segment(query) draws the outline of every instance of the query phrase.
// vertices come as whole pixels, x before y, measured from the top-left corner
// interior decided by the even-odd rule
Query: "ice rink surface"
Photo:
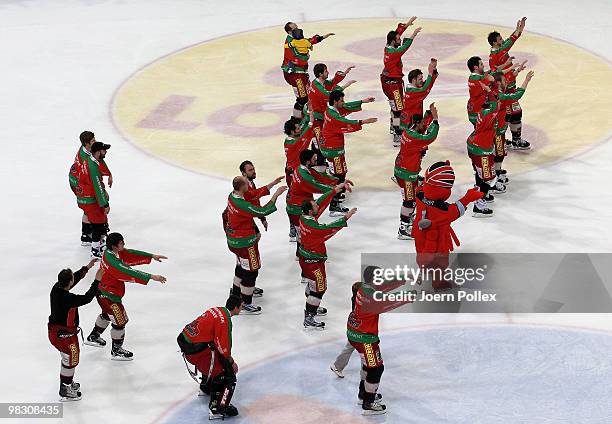
[[[55,402],[60,358],[47,341],[48,292],[59,270],[70,265],[74,270],[88,261],[88,250],[79,246],[80,212],[67,185],[67,172],[78,146],[78,134],[86,128],[95,132],[97,138],[112,145],[107,158],[116,182],[111,190],[111,228],[124,234],[127,246],[169,256],[167,263],[147,266],[146,270],[168,276],[168,284],[128,285],[124,302],[130,318],[124,346],[136,354],[132,363],[110,362],[108,351],[84,347],[75,379],[83,385],[83,401],[65,405],[63,423],[197,422],[205,419],[205,408],[185,370],[174,339],[183,326],[209,307],[224,303],[232,278],[234,259],[227,249],[219,218],[231,186],[228,178],[189,171],[145,152],[118,127],[113,101],[120,87],[135,73],[164,56],[211,39],[276,25],[279,33],[270,42],[279,50],[268,66],[273,69],[281,63],[282,25],[289,20],[301,23],[307,35],[310,21],[408,17],[480,23],[507,30],[522,16],[528,16],[526,33],[543,34],[595,54],[608,69],[603,75],[583,66],[572,78],[598,87],[583,93],[593,101],[562,96],[569,86],[558,87],[545,111],[532,112],[539,120],[570,109],[577,143],[584,140],[585,122],[600,127],[605,135],[574,155],[513,176],[509,193],[496,204],[496,217],[483,223],[465,215],[454,227],[461,240],[461,252],[610,252],[612,202],[607,185],[612,181],[609,103],[596,102],[610,93],[610,44],[612,5],[607,1],[421,2],[316,2],[94,1],[1,1],[0,6],[0,71],[3,78],[1,112],[2,165],[0,170],[3,282],[0,286],[2,322],[1,402]],[[396,423],[436,423],[609,422],[612,404],[606,391],[612,376],[609,358],[612,324],[609,315],[394,315],[381,318],[382,353],[387,367],[379,390],[388,398],[389,415],[370,421]],[[302,332],[303,289],[287,236],[283,200],[260,244],[263,266],[257,283],[266,290],[261,317],[235,317],[233,354],[243,371],[234,399],[245,423],[304,422],[364,422],[355,403],[357,358],[351,360],[345,381],[336,380],[326,367],[344,343],[351,283],[359,277],[360,252],[413,252],[412,244],[396,240],[399,193],[389,184],[388,190],[356,190],[348,205],[360,208],[350,227],[329,242],[328,291],[322,304],[330,310],[325,333]],[[95,303],[80,309],[82,328],[88,333],[99,309]],[[283,170],[281,161],[272,169],[258,168],[260,185]],[[234,150],[235,167],[259,148]],[[588,122],[592,107],[607,108],[600,122]],[[289,116],[292,101],[288,87],[282,88]],[[547,77],[535,64],[534,85]],[[94,276],[92,272],[76,291],[81,293]],[[152,81],[150,97],[165,83]],[[211,154],[207,161],[229,160]],[[484,33],[480,52],[488,51]],[[407,52],[404,68],[413,67]],[[546,52],[537,52],[545,67]],[[466,188],[465,182],[457,187],[456,196]],[[183,70],[197,76],[200,68]]]

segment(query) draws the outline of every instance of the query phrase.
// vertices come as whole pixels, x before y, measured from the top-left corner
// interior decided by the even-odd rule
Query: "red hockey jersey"
[[[387,45],[384,50],[384,68],[381,74],[381,77],[391,79],[400,79],[404,77],[403,70],[402,56],[406,52],[413,42],[413,38],[404,38],[402,44],[397,48]],[[399,23],[395,31],[401,36],[408,26]]]
[[[406,87],[403,100],[404,108],[402,114],[402,121],[407,124],[413,115],[417,114],[423,117],[423,101],[429,94],[438,76],[438,72],[435,70],[433,75],[428,75],[424,83],[423,87],[419,88],[409,85]]]
[[[218,352],[227,358],[231,356],[232,340],[232,324],[230,312],[224,307],[214,307],[207,310],[192,322],[184,327],[182,334],[190,343],[209,343],[213,342]]]
[[[422,134],[414,130],[405,127],[402,133],[400,151],[395,159],[394,175],[407,181],[416,181],[420,170],[422,157],[421,152],[430,144],[436,140],[439,130],[439,126],[438,121],[433,120],[427,128],[426,132]]]
[[[362,127],[360,120],[353,120],[345,118],[346,115],[352,112],[361,110],[362,101],[346,102],[343,108],[339,110],[331,106],[327,107],[324,117],[324,122],[322,132],[323,139],[321,141],[320,150],[325,158],[334,158],[345,154],[344,134],[359,131]]]
[[[302,215],[301,205],[306,200],[313,200],[313,194],[318,193],[326,193],[333,189],[337,183],[338,179],[326,173],[321,173],[304,165],[300,165],[293,174],[293,179],[287,197],[286,212],[291,215]]]
[[[481,83],[489,87],[491,86],[491,82],[485,78],[485,76],[480,74],[472,73],[469,78],[468,81],[469,99],[467,105],[467,111],[470,122],[475,123],[478,115],[482,109],[483,105],[486,101],[488,95],[487,91],[483,89]]]
[[[237,195],[232,192],[228,197],[226,234],[227,242],[230,247],[246,247],[254,245],[256,240],[256,227],[253,218],[266,216],[277,210],[275,203],[271,200],[262,207],[257,206],[251,203],[243,197]]]
[[[131,268],[133,266],[151,263],[152,255],[151,253],[130,249],[125,249],[116,254],[112,250],[106,249],[103,255],[100,267],[104,270],[104,274],[99,285],[99,289],[102,294],[112,300],[119,302],[125,293],[125,282],[133,282],[146,285],[151,278],[151,274]]]
[[[90,155],[84,156],[78,179],[78,185],[80,194],[77,195],[77,203],[82,204],[97,204],[101,207],[104,208],[109,206],[109,199],[102,178],[102,173],[100,167],[100,163]]]
[[[338,71],[335,74],[332,80],[326,80],[322,83],[317,79],[310,83],[308,98],[309,110],[313,110],[314,120],[323,120],[325,111],[328,103],[330,92],[333,90],[338,90],[342,91],[342,87],[337,85],[345,78],[345,73]]]
[[[501,66],[508,61],[510,57],[509,52],[511,48],[520,36],[514,33],[512,33],[498,49],[491,49],[489,59],[489,66],[492,72],[507,69],[513,66],[510,60],[505,67]],[[511,72],[509,72],[504,75],[506,75],[507,87],[512,90],[515,86],[516,76]]]
[[[301,126],[301,134],[296,138],[286,137],[284,143],[284,148],[286,159],[286,168],[289,170],[296,170],[300,165],[300,158],[299,160],[300,153],[308,148],[314,136],[313,126],[311,122],[309,122],[308,114],[305,114]]]
[[[79,175],[82,168],[83,164],[86,159],[90,154],[82,145],[77,152],[73,163],[69,171],[69,184],[74,194],[79,198],[81,191],[79,187]],[[101,175],[106,176],[111,176],[110,170],[108,169],[107,165],[104,160],[99,162],[99,167]]]
[[[335,194],[335,190],[330,190],[319,198],[316,202],[320,207],[316,216],[301,215],[300,220],[299,231],[301,243],[298,249],[298,254],[305,259],[311,259],[319,261],[325,261],[327,257],[325,242],[348,224],[344,216],[327,224],[318,223],[318,219],[331,202]]]
[[[492,101],[487,108],[482,109],[478,116],[475,129],[468,138],[467,143],[467,148],[469,152],[475,155],[482,156],[493,154],[494,139],[495,139],[497,124],[497,108],[499,103],[496,101]]]

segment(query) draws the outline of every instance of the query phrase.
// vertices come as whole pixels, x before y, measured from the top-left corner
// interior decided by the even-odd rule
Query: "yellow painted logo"
[[[122,311],[122,309],[118,304],[114,303],[112,304],[111,305],[111,309],[116,322],[116,325],[120,325],[118,326],[124,325],[127,321]]]
[[[490,168],[489,157],[485,156],[481,158],[482,167],[483,179],[487,180],[491,178],[491,172]]]
[[[79,361],[79,350],[77,345],[73,343],[69,345],[70,355],[70,366],[74,366],[78,365]]]
[[[402,96],[403,94],[398,90],[394,90],[393,94],[396,107],[396,110],[399,111],[403,110],[403,100]]]
[[[285,162],[283,147],[283,123],[291,116],[295,97],[293,90],[285,81],[280,66],[283,57],[282,42],[286,36],[281,27],[275,26],[206,41],[165,56],[137,71],[118,88],[112,103],[113,122],[125,138],[143,150],[172,164],[209,175],[232,178],[240,161],[247,158],[255,163],[261,180],[271,180],[282,170]],[[529,170],[579,154],[594,144],[607,139],[610,133],[609,106],[612,102],[612,90],[601,90],[612,85],[612,73],[605,59],[571,44],[527,31],[511,49],[516,64],[525,60],[536,73],[521,101],[524,111],[522,134],[533,146],[528,155],[511,155],[508,165],[514,174]],[[388,130],[389,105],[380,84],[385,34],[397,25],[397,19],[365,19],[311,22],[303,24],[306,35],[330,32],[338,34],[317,45],[310,60],[310,70],[317,63],[327,63],[330,74],[351,64],[357,65],[349,77],[360,82],[346,90],[346,101],[375,96],[376,102],[364,106],[364,111],[351,114],[351,118],[379,117],[379,121],[350,136],[346,156],[351,178],[359,189],[395,189],[388,175],[397,151],[391,145]],[[472,55],[489,51],[486,35],[494,28],[506,36],[512,32],[512,28],[454,21],[419,19],[423,31],[415,40],[403,62],[406,73],[415,68],[425,69],[432,55],[437,58],[440,75],[424,104],[436,102],[442,124],[437,141],[430,146],[422,168],[440,160],[451,160],[459,182],[472,180],[471,165],[465,154],[465,141],[472,130],[466,112],[468,72],[464,62]],[[581,100],[567,102],[559,109],[553,101],[561,86],[564,98]],[[581,124],[580,137],[576,138],[573,126],[577,119]],[[518,76],[517,87],[523,82],[524,72]],[[254,54],[245,56],[245,45]]]
[[[316,282],[316,291],[319,292],[324,292],[326,289],[326,281],[324,276],[321,270],[317,268],[314,272],[314,274]]]
[[[405,181],[405,185],[406,199],[409,200],[414,200],[414,195],[413,184],[409,181]]]
[[[368,343],[364,344],[364,350],[365,354],[366,364],[369,367],[374,367],[378,364],[377,363],[375,352],[373,347],[372,344]]]
[[[259,269],[259,265],[257,253],[254,247],[252,246],[248,248],[248,252],[250,263],[251,268],[254,270]]]

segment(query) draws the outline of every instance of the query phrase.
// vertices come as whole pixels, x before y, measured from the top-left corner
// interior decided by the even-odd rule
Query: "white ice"
[[[0,4],[1,145],[0,190],[3,200],[0,209],[2,274],[0,335],[2,342],[0,402],[56,402],[60,356],[47,342],[48,293],[59,269],[68,266],[75,268],[86,263],[89,253],[78,245],[80,212],[67,185],[67,170],[77,148],[77,134],[91,128],[99,138],[114,145],[108,156],[116,182],[111,191],[113,228],[125,234],[129,246],[168,255],[169,261],[146,269],[169,276],[167,285],[128,286],[125,302],[130,317],[125,346],[135,352],[136,360],[131,363],[110,362],[108,351],[84,349],[75,379],[83,385],[84,400],[66,406],[64,423],[153,422],[181,400],[195,393],[194,384],[186,374],[174,340],[181,328],[207,308],[225,301],[235,260],[227,250],[219,219],[231,184],[182,170],[142,153],[118,134],[109,117],[111,95],[129,74],[166,53],[214,37],[287,22],[354,17],[420,16],[426,18],[457,19],[509,26],[523,15],[529,16],[528,30],[557,37],[611,58],[610,35],[611,3],[607,1],[470,1],[400,2],[355,0],[350,2],[206,1],[3,0]],[[263,267],[258,281],[266,290],[263,316],[236,318],[234,328],[234,355],[242,367],[281,353],[328,341],[342,347],[348,304],[348,287],[358,276],[360,252],[391,252],[412,250],[407,243],[396,241],[398,193],[357,192],[350,202],[361,209],[349,228],[329,243],[331,258],[328,265],[330,286],[324,302],[330,310],[325,333],[305,334],[300,328],[304,298],[297,267],[286,239],[286,218],[283,213],[274,214],[261,244]],[[467,216],[455,225],[465,251],[526,252],[611,252],[612,199],[610,195],[612,144],[604,143],[575,158],[515,177],[502,215],[482,226]],[[609,315],[490,316],[394,316],[382,318],[383,341],[385,331],[400,327],[469,322],[535,322],[611,330]],[[99,310],[96,304],[81,308],[81,324],[87,332]],[[240,391],[266,391],[265,377],[254,387],[239,386],[235,401],[240,406]],[[331,384],[329,370],[316,368],[322,385]],[[534,394],[546,401],[555,395],[543,390]],[[388,359],[405,353],[386,350],[382,350]],[[556,411],[538,418],[539,423],[551,418]],[[91,276],[77,290],[84,290]]]

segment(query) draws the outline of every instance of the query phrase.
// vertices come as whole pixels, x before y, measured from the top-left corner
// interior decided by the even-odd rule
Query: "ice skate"
[[[251,304],[247,304],[243,303],[241,309],[241,315],[258,315],[262,313],[262,310],[260,306],[258,306]]]
[[[326,316],[327,314],[327,309],[319,306],[317,309],[316,315],[319,316]]]
[[[111,352],[111,358],[112,360],[121,361],[132,361],[133,359],[133,353],[125,349],[121,346],[113,346]]]
[[[397,238],[400,240],[412,240],[414,239],[411,234],[412,232],[412,227],[411,223],[405,222],[400,222],[400,226],[398,230]]]
[[[493,210],[492,210],[488,208],[486,202],[482,199],[480,199],[474,203],[473,210],[473,217],[479,218],[483,218],[492,217],[493,215]]]
[[[339,378],[344,378],[344,375],[342,370],[337,369],[335,365],[333,364],[330,365],[330,370]]]
[[[101,247],[94,246],[94,243],[92,243],[91,252],[90,256],[92,257],[90,258],[97,258],[101,259],[102,257],[103,252]]]
[[[497,194],[502,194],[506,192],[506,186],[502,183],[498,180],[495,184],[490,190],[492,193]]]
[[[262,297],[264,292],[264,290],[258,287],[255,287],[253,293],[253,297]]]
[[[74,388],[72,384],[68,384],[60,383],[60,387],[59,394],[60,398],[58,399],[62,402],[75,401],[81,400],[81,392]]]
[[[336,202],[329,206],[329,215],[333,217],[336,216],[344,216],[349,212],[348,208],[342,206],[339,202]]]
[[[522,139],[517,140],[513,140],[512,143],[511,148],[515,150],[528,150],[531,148],[530,144],[527,140],[520,138]]]
[[[100,334],[93,332],[86,338],[86,339],[83,343],[86,345],[97,347],[101,348],[106,346],[106,341],[102,338]]]
[[[393,137],[393,146],[395,147],[399,147],[401,144],[401,135],[399,134],[394,134]]]
[[[91,241],[91,236],[87,234],[82,234],[81,239],[81,246],[91,246],[92,240]]]
[[[506,185],[508,184],[510,180],[509,179],[506,175],[507,174],[498,173],[497,180],[498,178],[498,182],[503,183],[501,184]]]
[[[385,404],[373,402],[375,403],[366,403],[364,402],[362,406],[363,412],[362,410],[362,415],[366,416],[375,415],[381,415],[386,413],[386,408]]]
[[[305,329],[308,330],[313,329],[320,330],[324,330],[325,328],[325,323],[323,322],[316,321],[315,316],[314,314],[309,313],[305,311],[305,315],[303,324]]]
[[[237,408],[231,404],[224,408],[213,406],[209,406],[209,420],[215,420],[219,419],[223,420],[227,417],[233,417],[239,415]]]
[[[376,393],[375,396],[374,404],[377,404],[382,402],[382,394],[378,393]],[[358,399],[357,404],[361,406],[363,405],[364,400],[361,394],[358,394]]]

